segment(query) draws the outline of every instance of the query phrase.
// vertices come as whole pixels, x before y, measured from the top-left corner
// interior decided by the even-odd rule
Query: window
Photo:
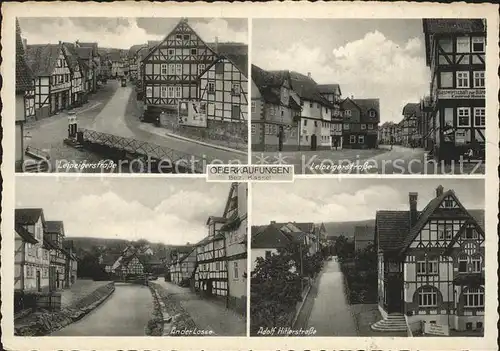
[[[191,55],[197,55],[197,50],[198,49],[195,48],[191,49]]]
[[[444,207],[447,208],[452,208],[453,206],[453,200],[449,198],[448,198],[444,200]]]
[[[448,226],[445,224],[439,224],[438,227],[439,239],[443,240],[444,239],[448,240],[452,239],[452,227]]]
[[[182,75],[182,64],[176,64],[175,67],[176,71],[176,75]]]
[[[375,111],[371,110],[369,112],[369,116],[373,118],[373,117],[377,116],[376,115]]]
[[[307,119],[303,119],[303,123],[304,121],[303,125],[306,126],[307,126],[307,122],[308,120]]]
[[[352,144],[356,143],[356,136],[354,135],[350,135],[350,143]]]
[[[485,125],[485,108],[474,108],[474,123],[476,127],[484,127]]]
[[[457,109],[457,127],[469,127],[470,125],[470,108],[468,107],[460,107],[458,108]]]
[[[366,124],[361,124],[361,130],[366,130]]]
[[[468,288],[464,293],[464,306],[467,307],[484,307],[484,290],[480,288]]]
[[[175,75],[175,64],[168,64],[168,75]]]
[[[167,53],[169,57],[170,56],[174,56],[175,52],[175,50],[173,49],[168,49]]]
[[[481,256],[477,255],[476,255],[471,258],[471,260],[472,272],[476,273],[480,273],[482,269],[482,264]]]
[[[373,124],[369,124],[367,125],[369,130],[373,130],[374,129],[373,126],[374,128]]]
[[[456,74],[456,87],[459,88],[469,88],[469,72],[465,71],[457,71]]]
[[[174,96],[174,90],[172,86],[168,86],[167,89],[167,94],[169,98],[173,98]]]
[[[467,255],[463,254],[461,254],[458,259],[458,271],[461,273],[466,273],[467,271],[467,265],[468,259]]]
[[[317,127],[317,121],[314,121],[314,126]]]
[[[198,67],[198,75],[204,74],[202,73],[204,72],[206,68],[205,64],[199,64]]]
[[[417,275],[433,275],[438,274],[438,261],[436,260],[419,260],[421,261],[417,261]]]
[[[345,130],[349,130],[350,128],[350,124],[346,123],[343,124],[343,129]]]
[[[168,65],[166,64],[161,64],[160,68],[161,74],[162,75],[167,75],[168,73]]]
[[[181,34],[177,34],[176,36],[176,40],[177,42],[181,42],[182,40],[182,35]]]
[[[251,124],[251,135],[255,135],[256,131],[256,126],[255,124]]]
[[[470,38],[468,37],[457,37],[457,52],[460,53],[469,53],[470,51]]]
[[[345,110],[345,116],[351,116],[351,110]]]
[[[472,52],[477,53],[481,53],[485,52],[485,38],[483,37],[475,37],[477,38],[472,38]]]
[[[313,102],[309,103],[309,107],[312,108],[313,107],[313,103],[311,103]]]
[[[240,85],[237,83],[233,83],[231,87],[231,95],[235,96],[239,96],[240,94]]]
[[[190,39],[190,35],[188,34],[184,34],[183,39],[185,40],[189,40]]]
[[[208,93],[213,93],[211,94],[215,93],[215,82],[208,82]]]
[[[234,279],[238,279],[239,277],[238,262],[233,262],[234,275]]]
[[[364,135],[359,135],[358,138],[358,142],[361,144],[365,143],[364,142]]]
[[[477,71],[473,72],[473,74],[474,79],[473,80],[474,88],[484,88],[485,86],[485,72],[483,71]]]
[[[453,86],[453,72],[441,72],[440,75],[440,87],[443,88],[452,88]]]
[[[466,230],[466,239],[477,239],[478,237],[477,233],[474,229],[473,227],[467,227]]]
[[[257,102],[253,101],[251,103],[251,112],[254,113],[256,112],[256,103]]]
[[[422,307],[433,307],[437,306],[437,292],[435,288],[431,287],[424,287],[422,288],[421,288],[418,294],[418,298],[419,306]]]
[[[180,86],[176,86],[175,89],[175,97],[178,98],[182,98],[182,87]]]

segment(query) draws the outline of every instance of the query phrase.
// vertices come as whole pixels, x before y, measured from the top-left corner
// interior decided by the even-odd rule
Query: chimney
[[[442,185],[439,185],[436,189],[436,197],[439,197],[443,195],[443,193],[444,189]]]
[[[274,221],[270,221],[270,224],[276,224],[276,221],[272,220]]]
[[[311,72],[307,72],[307,75],[310,79],[311,77]]]
[[[355,99],[354,98],[353,94],[352,96],[351,94],[351,100]]]
[[[409,195],[410,215],[410,227],[411,227],[416,223],[418,211],[417,213],[417,207],[418,193],[414,192],[410,192]]]
[[[24,50],[26,50],[27,46],[27,39],[23,38],[22,41]]]
[[[217,55],[218,53],[218,45],[219,39],[218,41],[218,36],[215,37],[215,41],[214,50]]]

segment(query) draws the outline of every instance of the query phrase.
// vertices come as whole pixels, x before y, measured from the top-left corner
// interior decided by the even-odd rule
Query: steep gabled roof
[[[26,242],[33,244],[39,243],[38,242],[33,235],[20,224],[16,223],[15,226],[15,230],[18,235]]]
[[[407,103],[403,108],[402,114],[405,116],[410,116],[415,115],[413,116],[419,117],[421,113],[420,108],[420,103]]]
[[[340,85],[336,83],[332,83],[334,84],[318,84],[318,90],[320,93],[321,94],[330,94],[335,92],[338,90],[341,95],[341,92]]]
[[[297,72],[291,71],[290,74],[291,83],[291,87],[297,94],[301,99],[303,99],[320,103],[325,106],[332,107],[332,103],[322,96],[318,88],[318,84],[310,77]]]
[[[163,40],[159,41],[148,41],[148,45],[150,48],[150,50],[147,55],[143,59],[143,60],[149,58],[152,54],[153,53],[155,48],[159,46],[166,41],[168,37],[176,31],[181,25],[187,26],[189,30],[190,29],[192,33],[196,35],[201,42],[215,55],[218,55],[212,50],[214,49],[210,48],[192,28],[188,23],[186,18],[182,18],[172,30],[165,36]],[[152,43],[152,46],[150,46],[150,43]]]
[[[91,59],[93,56],[93,49],[90,47],[77,47],[76,50],[77,53],[80,58],[86,60]]]
[[[79,57],[77,51],[77,49],[73,43],[68,43],[64,42],[62,45],[65,51],[65,55],[68,61],[71,71],[74,71],[77,66],[80,68],[80,62]]]
[[[43,44],[41,45],[27,45],[26,50],[26,57],[27,63],[33,73],[34,76],[50,76],[54,70],[56,64],[59,57],[61,48],[59,44]]]
[[[210,43],[206,43],[207,46],[218,55],[248,55],[248,45],[243,43],[231,42],[224,42],[216,43],[212,42]]]
[[[36,223],[41,216],[42,218],[42,222],[44,222],[43,211],[43,209],[39,208],[24,208],[20,209],[15,209],[15,222],[16,224],[25,225],[31,225]]]
[[[374,110],[375,111],[377,116],[376,117],[378,121],[380,118],[380,104],[379,99],[353,99],[354,103],[360,108],[363,114],[363,115],[368,116],[368,114],[370,110]]]
[[[128,57],[130,58],[134,57],[139,50],[146,45],[144,44],[137,44],[139,45],[135,45],[131,46],[131,47],[128,52]]]
[[[291,242],[291,238],[286,235],[280,230],[278,225],[274,224],[271,224],[264,227],[265,228],[252,226],[252,243],[251,245],[252,249],[272,249],[285,248],[289,247]]]
[[[16,87],[15,85],[16,92],[24,92],[33,88],[33,75],[30,68],[27,63],[26,60],[24,48],[21,36],[21,31],[19,23],[16,18]]]
[[[78,46],[82,48],[89,48],[93,51],[90,52],[95,56],[99,55],[98,54],[98,43],[96,42],[79,42],[78,40]]]
[[[376,211],[376,241],[380,250],[384,251],[388,251],[396,249],[399,247],[407,235],[410,229],[410,211]]]
[[[46,227],[45,231],[48,233],[57,233],[64,234],[64,226],[63,221],[46,221]]]

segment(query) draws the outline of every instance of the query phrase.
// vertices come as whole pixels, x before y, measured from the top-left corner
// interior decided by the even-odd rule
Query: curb
[[[145,131],[147,131],[160,136],[166,136],[174,138],[181,140],[190,142],[220,150],[226,151],[239,154],[246,156],[249,154],[247,152],[231,148],[217,145],[200,141],[168,132],[163,133],[159,133],[148,128],[143,128],[145,127],[141,124],[139,128]]]

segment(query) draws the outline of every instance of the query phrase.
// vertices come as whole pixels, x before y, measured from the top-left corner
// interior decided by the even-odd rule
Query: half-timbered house
[[[35,98],[35,110],[37,119],[43,118],[54,114],[69,107],[71,102],[71,76],[70,65],[65,54],[61,43],[57,44],[27,45],[26,54],[26,58],[34,76]]]
[[[300,98],[300,102],[301,110],[299,127],[300,132],[299,141],[301,148],[309,150],[324,149],[331,149],[332,145],[331,129],[332,115],[334,108],[334,104],[327,100],[320,92],[319,86],[309,73],[306,75],[293,71],[290,73],[291,77],[292,88]]]
[[[63,243],[65,236],[63,221],[46,221],[45,224],[44,243],[49,250],[50,248],[50,263],[49,278],[51,290],[56,290],[65,288],[67,284],[66,280],[67,276],[66,267],[67,269],[67,254],[63,247]]]
[[[247,73],[248,65],[248,55],[233,55],[229,57],[221,56],[200,75],[199,98],[202,102],[206,103],[207,115],[206,125],[208,130],[217,132],[228,139],[245,140],[248,136],[248,102],[247,97],[248,87]]]
[[[286,151],[299,149],[299,126],[298,124],[301,110],[299,97],[292,89],[289,71],[266,71],[252,64],[251,115],[251,142],[253,151]]]
[[[426,53],[426,62],[431,71],[431,83],[430,98],[425,107],[431,114],[428,136],[432,141],[434,155],[439,159],[459,159],[461,155],[466,155],[471,158],[484,158],[486,114],[485,103],[485,89],[486,85],[485,68],[486,36],[486,23],[480,19],[423,19]]]
[[[199,76],[218,58],[216,54],[199,36],[189,25],[186,19],[181,19],[171,32],[157,45],[153,48],[143,60],[144,69],[143,76],[145,104],[147,109],[145,114],[159,114],[161,109],[177,111],[179,100],[199,100]]]
[[[345,148],[361,149],[370,148],[376,148],[378,144],[378,127],[380,120],[380,110],[379,99],[354,99],[353,97],[344,99],[341,103],[341,112],[343,116],[343,144]]]
[[[227,278],[228,286],[227,305],[243,314],[246,312],[247,288],[247,235],[248,231],[247,220],[247,194],[248,188],[246,183],[233,183],[231,186],[223,217],[227,219],[226,223],[220,228],[225,237],[225,250],[227,265]]]
[[[196,261],[197,253],[196,248],[192,248],[190,252],[186,253],[171,263],[169,270],[170,272],[171,281],[177,285],[186,284],[190,285],[193,277],[196,266]]]
[[[342,149],[343,141],[342,134],[342,130],[343,125],[342,120],[342,115],[340,110],[341,96],[342,95],[341,90],[339,84],[319,84],[318,89],[321,95],[332,104],[331,114],[332,112],[330,127],[330,133],[332,141],[332,147],[336,149]]]
[[[115,270],[116,273],[123,278],[126,278],[130,276],[140,276],[144,274],[144,266],[139,257],[135,254],[121,258],[119,265]]]
[[[71,105],[75,107],[80,106],[84,103],[85,89],[85,77],[83,76],[84,70],[82,67],[82,63],[79,57],[75,47],[73,43],[63,43],[63,48],[69,63],[69,67],[71,71],[71,94],[70,98],[71,102]]]
[[[400,123],[401,127],[402,140],[401,141],[403,146],[410,147],[418,147],[422,146],[422,137],[423,139],[422,130],[423,123],[422,114],[420,108],[420,103],[407,103],[403,108],[402,115],[403,113],[403,119]]]
[[[402,330],[409,326],[413,331],[421,329],[421,322],[433,323],[446,326],[455,330],[482,330],[485,304],[484,287],[485,248],[484,217],[484,210],[469,210],[464,207],[453,190],[444,191],[443,186],[438,186],[433,199],[422,210],[418,210],[418,193],[409,193],[409,211],[378,211],[376,215],[375,244],[378,251],[378,283],[379,309],[384,319],[374,324],[371,328],[381,330],[391,330],[397,317],[402,321]]]
[[[204,296],[210,297],[213,296],[226,298],[228,293],[227,274],[227,265],[225,249],[225,236],[219,231],[226,221],[225,217],[210,216],[207,221],[208,232],[208,236],[196,244],[197,262],[195,273],[195,281],[194,288]]]
[[[15,90],[16,94],[15,107],[15,171],[21,171],[23,167],[25,150],[24,137],[24,123],[35,118],[35,100],[33,75],[26,61],[23,42],[21,35],[21,30],[18,22],[16,19],[16,83]]]
[[[15,210],[15,245],[14,286],[15,290],[30,291],[49,291],[49,268],[50,260],[48,251],[44,246],[44,230],[45,222],[43,210],[39,208],[24,208]]]
[[[98,43],[94,42],[93,43],[87,42],[80,42],[77,40],[75,44],[78,55],[82,61],[84,61],[88,68],[86,78],[87,86],[86,88],[89,93],[93,93],[97,91],[97,85],[98,75],[100,68],[101,64],[100,57],[98,50]]]

